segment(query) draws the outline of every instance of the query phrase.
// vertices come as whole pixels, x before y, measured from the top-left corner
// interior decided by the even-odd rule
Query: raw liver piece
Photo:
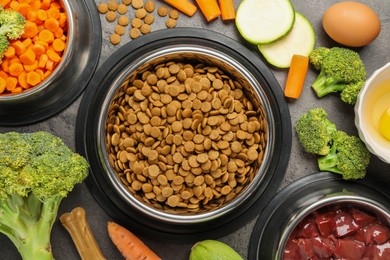
[[[359,227],[354,220],[351,215],[346,212],[347,211],[339,210],[336,216],[335,217],[335,231],[334,235],[337,237],[341,237],[346,236],[358,230],[360,228]]]
[[[363,242],[346,239],[339,239],[336,244],[335,250],[334,251],[334,255],[339,259],[343,259],[358,260],[362,259],[363,256],[366,248],[364,243]]]
[[[336,212],[330,211],[329,212],[318,214],[315,217],[315,222],[317,226],[318,230],[323,237],[327,237],[333,234],[333,233],[335,226],[335,222],[334,217],[336,216]]]

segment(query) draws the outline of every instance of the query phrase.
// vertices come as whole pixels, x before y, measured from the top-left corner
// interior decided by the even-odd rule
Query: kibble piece
[[[142,34],[147,34],[151,32],[151,30],[150,25],[144,23],[144,24],[141,25],[140,30]]]
[[[154,1],[147,1],[145,4],[145,10],[150,13],[154,11],[155,9],[155,5]]]
[[[137,28],[133,28],[131,29],[129,34],[131,39],[135,39],[139,37],[140,35],[140,30]]]
[[[127,11],[128,10],[126,5],[122,3],[123,4],[119,4],[117,10],[118,13],[121,14],[125,14]]]
[[[147,13],[145,9],[143,8],[139,8],[141,9],[137,9],[135,13],[135,17],[141,19],[143,19],[146,15]]]
[[[111,11],[116,11],[118,7],[118,5],[116,1],[114,0],[110,0],[107,5],[108,5],[108,9]]]
[[[132,1],[133,0],[122,0],[122,3],[126,5],[130,5]]]
[[[115,21],[117,15],[116,14],[114,11],[109,11],[106,13],[106,17],[107,21],[111,22]]]
[[[153,24],[154,20],[154,16],[151,14],[146,14],[145,19],[144,17],[144,22],[145,24],[149,24],[149,25]]]
[[[101,3],[98,5],[98,9],[99,13],[104,14],[108,12],[108,5],[105,3]]]
[[[120,35],[120,36],[125,34],[125,27],[121,25],[117,25],[115,28],[115,33],[119,35]]]
[[[177,20],[179,16],[179,12],[175,9],[170,9],[169,13],[169,17],[176,20],[176,18]]]
[[[172,28],[176,27],[177,21],[175,19],[169,18],[168,18],[166,22],[166,24],[165,22],[167,28]]]
[[[162,17],[164,17],[168,15],[168,8],[165,6],[160,6],[157,10],[158,15]]]
[[[127,26],[129,24],[129,20],[127,16],[120,16],[118,20],[118,24],[122,26]]]
[[[139,28],[141,27],[143,23],[141,19],[137,18],[133,18],[135,19],[132,19],[131,24],[133,28]]]
[[[110,36],[110,42],[114,45],[115,45],[119,44],[121,40],[121,36],[115,33],[111,35]]]
[[[132,0],[132,3],[131,3],[134,9],[138,9],[143,7],[144,3],[143,0]]]

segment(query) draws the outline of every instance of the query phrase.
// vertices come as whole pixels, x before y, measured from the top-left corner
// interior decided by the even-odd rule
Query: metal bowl
[[[52,74],[37,86],[18,94],[0,95],[0,125],[21,125],[33,123],[47,118],[59,112],[66,107],[80,95],[92,75],[97,65],[100,56],[101,44],[101,37],[100,22],[95,3],[91,0],[86,1],[66,0],[62,0],[62,4],[67,14],[67,24],[68,28],[67,37],[67,45],[61,61]]]
[[[135,229],[142,226],[143,230],[149,229],[149,233],[167,236],[176,234],[196,239],[197,235],[217,229],[221,232],[225,232],[242,225],[256,213],[253,207],[270,199],[284,175],[291,146],[291,125],[287,106],[284,100],[280,87],[263,63],[248,50],[237,42],[219,34],[204,30],[184,29],[159,31],[143,37],[124,46],[108,60],[93,82],[93,90],[87,88],[86,96],[89,98],[82,101],[77,122],[77,150],[86,156],[91,163],[92,173],[87,183],[91,191],[110,215],[122,222],[127,223]],[[181,61],[196,60],[220,68],[245,86],[246,96],[257,106],[261,104],[264,110],[267,122],[267,143],[263,162],[256,172],[252,181],[232,201],[212,210],[187,214],[163,211],[153,207],[132,195],[119,179],[109,160],[106,148],[106,124],[111,104],[117,95],[121,95],[121,87],[124,82],[134,77],[152,66],[169,61]],[[235,222],[231,227],[225,227],[228,222]],[[89,91],[93,91],[95,99],[88,95]],[[246,219],[237,219],[245,215]]]
[[[290,235],[297,225],[308,215],[321,208],[332,205],[344,205],[355,206],[365,210],[380,218],[383,222],[390,226],[390,195],[388,194],[386,185],[379,182],[375,179],[366,176],[364,180],[348,181],[344,180],[339,176],[333,173],[323,172],[321,173],[315,173],[302,178],[288,185],[273,198],[262,213],[256,223],[251,236],[249,251],[249,259],[282,259],[284,249],[287,241]]]

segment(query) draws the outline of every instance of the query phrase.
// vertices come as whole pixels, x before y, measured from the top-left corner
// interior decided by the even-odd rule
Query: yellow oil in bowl
[[[364,117],[364,121],[367,125],[366,126],[370,133],[372,133],[372,137],[375,141],[383,144],[386,148],[390,149],[390,110],[390,90],[390,79],[386,79],[366,93],[366,97],[363,109]]]

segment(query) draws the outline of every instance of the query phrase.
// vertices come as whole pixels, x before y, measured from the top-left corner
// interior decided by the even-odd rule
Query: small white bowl
[[[390,81],[390,62],[378,69],[366,80],[365,84],[359,94],[356,104],[354,108],[355,112],[355,124],[358,130],[359,136],[366,145],[369,151],[385,162],[390,164],[390,141],[384,138],[380,133],[378,129],[379,121],[380,117],[386,108],[387,109],[390,105]],[[389,82],[385,88],[382,83],[385,81]]]

